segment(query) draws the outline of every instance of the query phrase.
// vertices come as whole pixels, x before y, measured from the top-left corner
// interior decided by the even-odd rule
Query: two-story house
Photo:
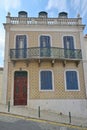
[[[4,72],[4,77],[5,81],[4,84],[3,99],[3,103],[6,104],[10,101],[11,105],[15,107],[19,106],[23,107],[24,106],[37,109],[38,106],[45,110],[49,110],[57,112],[61,112],[65,114],[72,112],[72,115],[79,116],[85,116],[85,112],[87,114],[86,106],[85,108],[86,102],[86,90],[85,86],[83,69],[82,54],[82,50],[81,50],[83,42],[83,32],[85,25],[82,24],[82,19],[78,14],[77,18],[68,18],[68,14],[65,12],[60,12],[56,18],[52,18],[48,17],[48,13],[43,11],[39,12],[38,17],[29,17],[27,12],[23,11],[18,12],[18,17],[12,17],[10,13],[6,16],[6,23],[4,23],[5,33],[5,49]]]

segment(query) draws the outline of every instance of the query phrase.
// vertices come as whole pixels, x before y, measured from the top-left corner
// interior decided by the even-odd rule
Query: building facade
[[[87,105],[86,96],[87,96],[85,83],[84,79],[83,62],[82,63],[83,53],[82,49],[83,43],[83,32],[85,25],[82,24],[82,20],[79,15],[77,18],[68,18],[68,14],[65,12],[60,12],[56,18],[49,18],[48,13],[43,11],[38,13],[38,17],[29,17],[26,11],[21,11],[18,13],[18,17],[11,17],[11,15],[9,12],[6,18],[6,23],[4,23],[5,33],[5,53],[4,74],[4,78],[6,82],[4,82],[3,103],[6,104],[10,101],[11,105],[15,107],[15,106],[19,106],[23,107],[24,106],[37,109],[38,106],[45,110],[50,110],[56,112],[61,112],[67,115],[70,112],[72,112],[73,116],[85,116],[87,113],[87,108],[86,103]]]

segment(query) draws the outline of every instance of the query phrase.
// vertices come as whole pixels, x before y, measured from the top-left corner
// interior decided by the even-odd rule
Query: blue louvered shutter
[[[69,45],[69,49],[72,49],[73,51],[74,47],[74,41],[72,36],[71,37],[70,35],[68,39],[70,44]]]
[[[43,36],[40,36],[40,46],[42,49],[43,45]]]
[[[46,36],[46,43],[47,51],[47,55],[49,58],[51,54],[50,43],[50,37],[48,36]]]
[[[47,89],[52,89],[52,72],[51,71],[47,71]]]
[[[69,39],[70,43],[69,41],[70,44],[69,45],[70,50],[71,48],[70,53],[70,58],[75,58],[75,54],[74,47],[74,41],[72,36],[70,36]]]
[[[46,36],[46,47],[48,47],[49,49],[50,45],[50,37],[48,36]]]
[[[26,50],[27,46],[27,42],[26,35],[22,36],[24,37],[24,58],[26,58],[27,52],[27,48]]]
[[[50,71],[41,71],[40,75],[41,73],[40,77],[41,75],[41,90],[52,90],[52,72]]]
[[[63,39],[64,45],[64,49],[67,49],[67,36],[64,36]]]
[[[16,53],[15,51],[16,54],[15,55],[17,59],[19,56],[19,49],[18,51],[19,47],[19,36],[16,36]]]
[[[66,74],[66,85],[68,90],[78,90],[78,85],[77,72],[75,71],[67,71]]]
[[[40,56],[42,57],[44,55],[43,52],[43,36],[40,36]]]
[[[66,85],[67,89],[70,89],[70,72],[68,70],[66,73]]]
[[[76,71],[72,71],[72,77],[74,82],[73,83],[74,89],[77,90],[78,90],[78,85],[77,72]]]
[[[65,36],[63,37],[64,49],[64,55],[66,59],[68,57],[67,44],[67,36]]]

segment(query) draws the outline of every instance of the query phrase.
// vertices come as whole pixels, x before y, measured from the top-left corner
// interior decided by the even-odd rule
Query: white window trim
[[[51,92],[54,91],[54,77],[53,70],[47,69],[41,69],[39,72],[39,91],[47,92]],[[40,83],[41,79],[40,75],[41,71],[51,71],[52,73],[52,90],[42,90],[41,87],[41,81]]]
[[[80,91],[80,83],[79,76],[79,72],[75,69],[66,69],[64,73],[64,77],[65,85],[65,91],[76,91],[74,92],[79,91]],[[76,71],[77,73],[78,86],[78,90],[71,90],[73,89],[69,90],[67,89],[66,78],[66,72],[69,71]]]

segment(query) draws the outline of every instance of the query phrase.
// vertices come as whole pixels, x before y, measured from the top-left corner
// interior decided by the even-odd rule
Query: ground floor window
[[[65,76],[66,80],[65,78],[66,82],[66,90],[79,90],[79,80],[77,71],[73,70],[69,70],[65,72]]]
[[[40,72],[40,90],[53,90],[53,78],[52,71],[48,70],[43,70],[41,71]]]

